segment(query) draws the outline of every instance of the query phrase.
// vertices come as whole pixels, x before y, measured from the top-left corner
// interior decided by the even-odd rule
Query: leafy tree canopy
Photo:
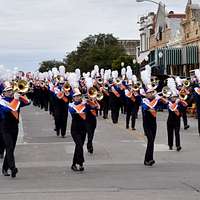
[[[90,35],[86,38],[80,42],[79,47],[78,45],[77,50],[73,51],[64,58],[64,61],[67,67],[68,72],[69,71],[73,71],[77,68],[80,68],[81,71],[91,71],[96,63],[99,67],[103,67],[105,69],[111,68],[113,60],[115,60],[119,57],[125,55],[125,51],[119,44],[117,38],[116,38],[111,34],[99,34],[97,35]]]
[[[39,72],[45,72],[50,70],[55,67],[58,68],[60,67],[58,66],[64,65],[65,67],[65,63],[60,61],[53,60],[50,60],[46,61],[42,61],[44,62],[40,63]]]

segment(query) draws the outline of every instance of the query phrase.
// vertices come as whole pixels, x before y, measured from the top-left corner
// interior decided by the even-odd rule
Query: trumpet
[[[13,91],[16,92],[23,93],[27,93],[29,89],[29,85],[27,81],[23,80],[18,80],[18,81],[13,83]]]
[[[70,84],[68,83],[70,82],[66,82],[63,86],[63,90],[66,92],[69,92],[71,88]]]

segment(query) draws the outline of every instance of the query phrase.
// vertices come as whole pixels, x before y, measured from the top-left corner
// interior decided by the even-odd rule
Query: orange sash
[[[80,104],[78,105],[74,105],[74,107],[73,107],[83,120],[87,119],[86,118],[86,114],[83,112],[85,108],[85,105],[84,104]]]
[[[158,101],[157,99],[153,99],[150,103],[148,99],[144,99],[143,102],[151,109],[149,110],[153,117],[156,117],[157,113],[157,111],[153,108],[157,105]]]
[[[157,111],[155,110],[149,110],[153,117],[156,117],[157,115]]]
[[[175,103],[171,103],[170,101],[169,105],[169,109],[174,112],[176,112],[174,113],[178,116],[180,116],[180,113],[177,108],[179,106]]]
[[[18,99],[14,99],[7,105],[15,111],[19,108],[20,102]]]
[[[19,115],[18,111],[11,111],[12,115],[18,120],[19,120]]]
[[[113,92],[115,96],[119,98],[120,96],[119,92],[113,87],[112,88],[112,92]]]

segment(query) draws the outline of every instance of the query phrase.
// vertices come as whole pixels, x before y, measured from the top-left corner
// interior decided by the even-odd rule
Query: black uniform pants
[[[176,147],[180,147],[180,120],[175,123],[173,122],[174,123],[167,122],[167,126],[168,138],[168,143],[169,147],[173,147],[173,143],[174,135],[175,133],[175,139]]]
[[[61,133],[62,136],[65,136],[66,134],[67,124],[68,114],[66,113],[64,114],[60,112],[58,113],[56,110],[55,115],[55,122],[56,130],[58,135]],[[66,111],[61,111],[64,112]]]
[[[0,154],[3,155],[4,153],[5,148],[5,144],[3,138],[3,136],[0,130]]]
[[[108,118],[109,104],[109,97],[105,97],[105,99],[103,99],[103,109],[102,107],[103,111],[103,118],[107,119]]]
[[[111,114],[112,122],[114,123],[118,123],[119,113],[120,109],[120,105],[116,105],[118,104],[114,105],[111,105]]]
[[[153,160],[154,144],[155,139],[156,135],[156,131],[157,129],[156,125],[154,125],[152,126],[146,127],[145,130],[145,134],[147,138],[147,146],[145,156],[145,161],[149,162],[149,161]]]
[[[18,134],[18,126],[10,128],[2,130],[4,142],[5,143],[6,153],[3,164],[2,169],[3,169],[7,171],[8,169],[12,170],[16,168],[15,164],[15,160],[14,153],[17,140]]]
[[[185,110],[181,112],[184,126],[185,127],[188,125],[187,116],[186,110]]]
[[[88,137],[87,148],[89,150],[93,149],[93,140],[96,127],[97,122],[95,118],[94,120],[92,120],[86,121],[87,139]]]
[[[83,165],[84,161],[84,155],[83,146],[85,141],[86,135],[86,130],[72,130],[71,128],[71,134],[73,139],[75,143],[75,149],[73,159],[73,165],[80,164],[78,165]]]
[[[200,136],[200,116],[198,116],[198,130]]]
[[[135,128],[136,115],[136,111],[128,108],[127,106],[126,117],[126,128],[129,128],[129,124],[130,118],[131,116],[131,128]]]

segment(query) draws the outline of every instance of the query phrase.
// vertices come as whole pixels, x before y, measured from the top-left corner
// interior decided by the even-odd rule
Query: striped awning
[[[198,50],[199,52],[198,46],[186,46],[188,47],[176,48],[160,48],[156,49],[155,54],[155,65],[159,66],[162,65],[166,66],[171,65],[176,65],[193,64],[197,64],[199,63],[198,54]]]
[[[183,64],[197,64],[199,63],[198,56],[198,46],[186,46],[188,47],[184,47],[183,50],[183,59],[184,57],[183,61]]]

